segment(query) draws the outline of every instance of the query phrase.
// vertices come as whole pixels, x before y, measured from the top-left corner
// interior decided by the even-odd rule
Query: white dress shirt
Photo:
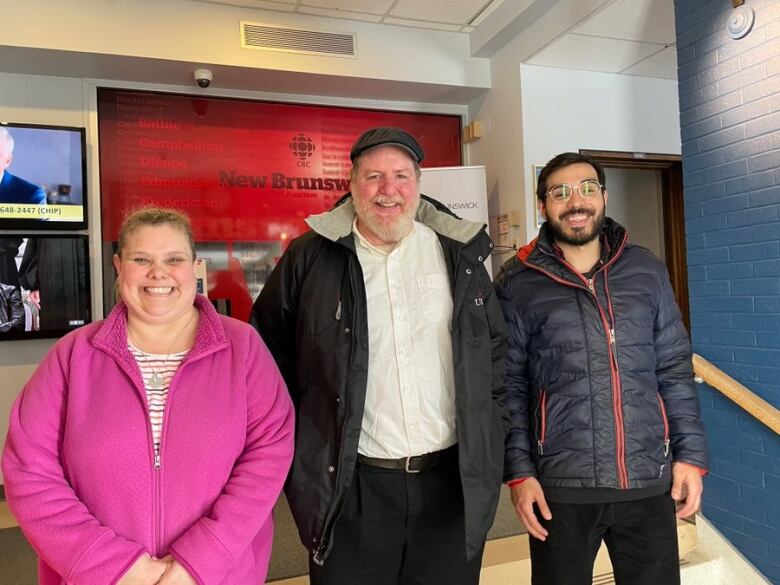
[[[366,292],[369,340],[368,384],[359,447],[359,453],[371,457],[395,459],[441,450],[456,443],[456,413],[451,334],[451,323],[453,306],[450,282],[443,252],[435,231],[416,221],[410,234],[392,248],[372,246],[358,231],[355,222],[353,231],[357,254],[362,268]]]

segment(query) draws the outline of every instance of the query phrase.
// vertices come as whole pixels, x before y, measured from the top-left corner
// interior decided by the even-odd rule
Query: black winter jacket
[[[0,333],[4,333],[14,331],[24,331],[25,323],[25,316],[23,303],[19,286],[0,283]]]
[[[649,250],[628,244],[626,229],[607,217],[605,232],[609,256],[590,281],[573,269],[553,248],[552,235],[544,224],[538,238],[505,264],[497,280],[497,290],[508,326],[507,399],[513,425],[507,439],[504,480],[536,475],[544,488],[652,488],[670,485],[671,461],[681,461],[706,469],[707,455],[691,364],[691,349],[664,265]]]
[[[306,219],[312,230],[293,240],[266,283],[253,308],[251,319],[276,359],[296,406],[296,451],[285,491],[303,543],[310,551],[315,562],[322,563],[330,550],[331,534],[354,475],[366,392],[369,349],[365,291],[362,270],[355,250],[352,231],[354,208],[349,194],[331,211]],[[470,558],[480,551],[496,510],[502,476],[504,440],[509,420],[503,402],[505,324],[484,263],[493,246],[482,225],[456,218],[441,204],[423,196],[415,219],[436,231],[447,263],[453,295],[452,337],[460,472],[465,503],[465,549]]]

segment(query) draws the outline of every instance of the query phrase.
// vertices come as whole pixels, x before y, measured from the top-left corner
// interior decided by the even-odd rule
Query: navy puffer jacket
[[[506,444],[504,481],[536,475],[543,486],[557,488],[608,488],[631,489],[670,485],[671,461],[681,461],[706,469],[707,459],[704,431],[699,418],[698,399],[693,379],[690,345],[664,264],[648,250],[628,244],[626,229],[607,217],[604,237],[610,256],[589,280],[574,270],[553,247],[551,233],[544,224],[538,238],[502,267],[496,286],[508,326],[506,402],[513,422]]]

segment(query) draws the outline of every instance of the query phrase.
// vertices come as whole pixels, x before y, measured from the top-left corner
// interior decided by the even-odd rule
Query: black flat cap
[[[359,137],[352,147],[350,154],[350,158],[353,163],[361,155],[365,152],[373,148],[380,146],[397,146],[407,151],[418,164],[424,159],[424,153],[418,142],[409,134],[400,128],[394,127],[378,127],[367,130]]]

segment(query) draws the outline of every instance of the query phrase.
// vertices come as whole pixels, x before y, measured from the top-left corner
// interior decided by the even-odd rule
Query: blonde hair
[[[145,207],[134,212],[125,218],[120,227],[118,237],[118,246],[117,255],[121,258],[123,248],[127,245],[127,240],[131,235],[142,227],[151,226],[168,225],[182,232],[187,239],[193,260],[196,256],[193,232],[191,222],[187,215],[175,209],[156,207]]]

